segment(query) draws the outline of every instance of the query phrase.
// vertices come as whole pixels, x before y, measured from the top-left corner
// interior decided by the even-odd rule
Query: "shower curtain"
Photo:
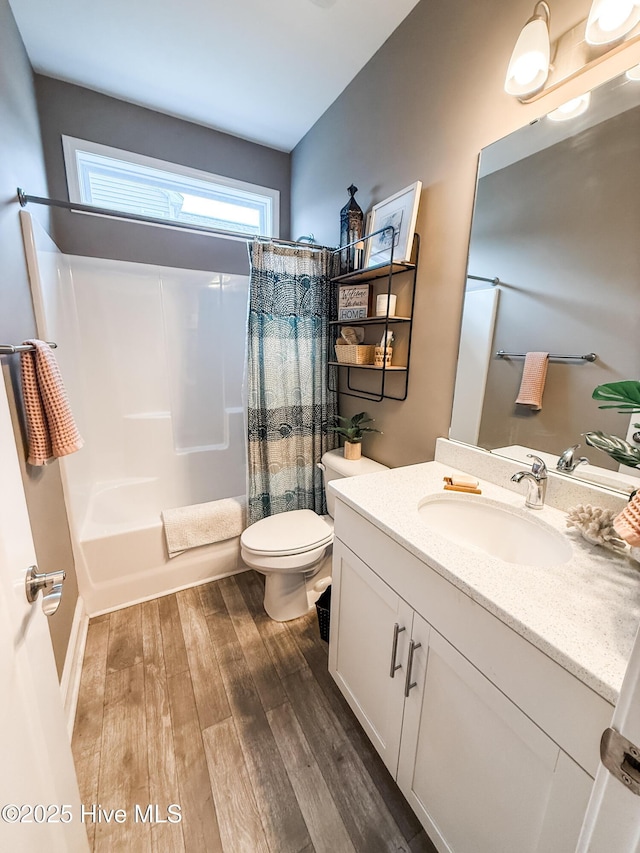
[[[319,513],[326,512],[322,475],[317,466],[322,454],[337,445],[335,433],[328,431],[337,414],[337,395],[328,388],[329,323],[336,305],[330,280],[336,266],[330,251],[277,245],[256,240],[249,247],[251,267],[248,333],[248,522],[252,523],[264,517],[290,510],[307,508]]]

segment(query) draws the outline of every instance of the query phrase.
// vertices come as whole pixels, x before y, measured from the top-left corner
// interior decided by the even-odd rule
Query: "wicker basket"
[[[336,345],[335,349],[337,361],[341,363],[361,365],[366,364],[372,364],[374,360],[375,346],[371,345],[352,345],[347,344],[343,345]]]
[[[320,638],[326,642],[329,642],[330,626],[331,592],[331,585],[324,591],[316,602],[316,608],[319,628]]]

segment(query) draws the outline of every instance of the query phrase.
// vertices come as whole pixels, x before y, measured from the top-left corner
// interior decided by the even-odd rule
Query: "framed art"
[[[411,253],[419,203],[422,186],[422,182],[418,181],[374,206],[371,211],[367,230],[369,234],[388,227],[394,227],[394,232],[389,231],[377,234],[366,242],[364,267],[369,268],[390,262],[393,253],[393,262],[410,262]]]

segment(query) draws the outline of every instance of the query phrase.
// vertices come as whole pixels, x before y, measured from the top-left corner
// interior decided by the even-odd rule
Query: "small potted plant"
[[[345,459],[356,460],[361,457],[361,445],[364,434],[374,432],[382,434],[381,431],[366,425],[374,422],[365,411],[348,418],[337,416],[337,419],[340,423],[329,428],[337,433],[345,439],[344,450],[344,455]]]

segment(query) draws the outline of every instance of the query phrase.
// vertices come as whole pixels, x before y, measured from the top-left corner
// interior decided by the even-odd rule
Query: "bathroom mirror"
[[[481,151],[471,236],[461,339],[450,438],[522,460],[532,450],[548,454],[551,469],[564,449],[581,442],[579,454],[588,456],[592,465],[579,465],[573,474],[626,492],[640,473],[628,468],[618,479],[618,465],[603,452],[586,446],[581,433],[599,429],[631,440],[630,417],[599,409],[591,391],[601,383],[640,377],[640,81],[623,74],[591,92],[587,111],[569,120],[555,121],[546,116]],[[527,351],[542,351],[551,353],[540,412],[515,404]],[[596,353],[596,361],[571,357]]]

